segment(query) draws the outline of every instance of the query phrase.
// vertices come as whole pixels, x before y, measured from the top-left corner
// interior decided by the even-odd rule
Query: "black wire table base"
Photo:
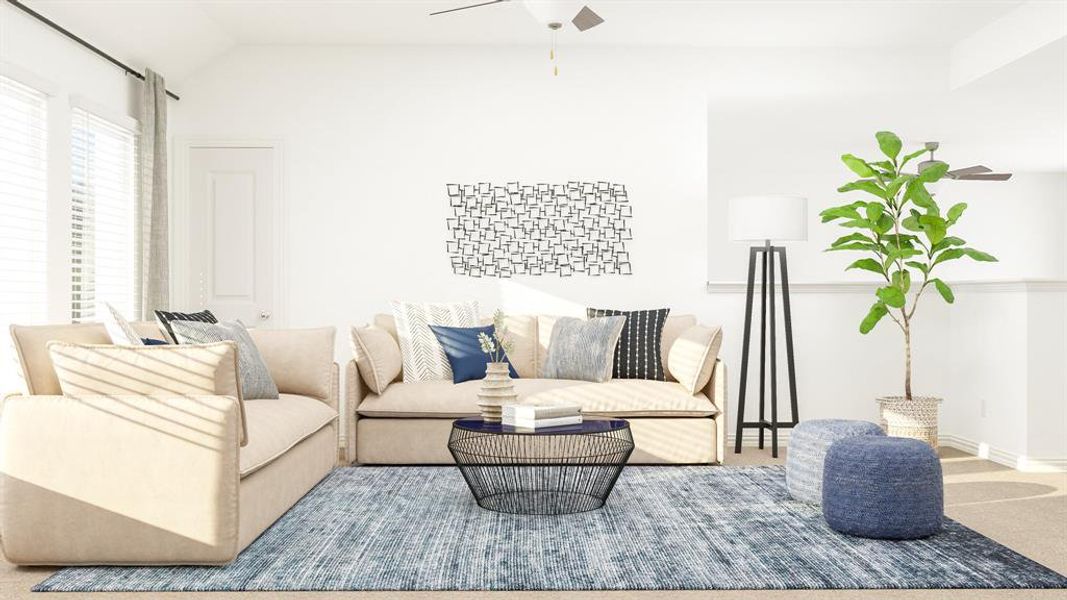
[[[575,513],[598,509],[604,505],[634,448],[629,424],[623,420],[588,420],[580,425],[533,431],[522,431],[497,423],[484,423],[479,419],[462,419],[454,422],[448,446],[478,505],[489,510],[517,514],[554,515]]]

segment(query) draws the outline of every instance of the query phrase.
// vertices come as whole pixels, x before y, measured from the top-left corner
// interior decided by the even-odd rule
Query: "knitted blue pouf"
[[[786,461],[786,477],[787,489],[794,499],[816,505],[822,502],[823,465],[826,453],[831,444],[839,440],[857,436],[884,436],[882,429],[876,424],[864,421],[837,419],[803,421],[793,429],[790,436]]]
[[[943,510],[943,483],[941,466],[937,454],[929,445],[917,440],[903,438],[866,436],[842,440],[832,444],[825,458],[822,505],[824,517],[831,528],[842,533],[870,538],[901,540],[922,538],[939,532],[942,528]]]

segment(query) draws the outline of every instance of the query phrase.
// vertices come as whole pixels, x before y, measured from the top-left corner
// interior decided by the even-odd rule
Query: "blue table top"
[[[517,428],[497,422],[487,422],[479,418],[467,418],[455,420],[452,427],[478,433],[499,434],[536,435],[577,435],[606,433],[629,428],[629,422],[623,419],[598,418],[584,417],[580,424],[532,429],[524,428]]]

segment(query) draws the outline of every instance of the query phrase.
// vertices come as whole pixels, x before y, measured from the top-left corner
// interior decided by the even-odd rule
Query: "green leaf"
[[[936,213],[938,207],[920,179],[913,179],[908,182],[904,197],[906,201],[911,201],[919,207]]]
[[[874,179],[865,179],[852,182],[839,187],[837,191],[843,193],[851,191],[863,191],[876,196],[881,199],[885,199],[885,191]]]
[[[947,220],[950,225],[956,223],[956,222],[964,212],[968,206],[966,203],[957,203],[948,209],[946,214]]]
[[[894,221],[888,214],[882,214],[879,218],[875,225],[874,229],[880,234],[886,233],[894,228]]]
[[[892,284],[903,293],[905,294],[910,290],[911,284],[911,279],[910,272],[905,269],[903,270],[899,270],[892,273],[891,280]]]
[[[967,243],[963,239],[951,236],[947,236],[939,242],[931,247],[931,252],[936,253],[953,246],[958,246]]]
[[[869,333],[886,314],[888,314],[888,310],[885,305],[880,302],[873,305],[869,312],[860,324],[860,331],[863,335]]]
[[[900,162],[900,167],[903,168],[903,166],[915,158],[927,152],[926,148],[922,148],[906,155]]]
[[[877,174],[871,167],[870,165],[863,160],[851,154],[845,154],[841,156],[842,162],[851,170],[858,175],[862,177],[873,177]]]
[[[919,270],[925,274],[928,273],[929,269],[927,265],[916,261],[906,261],[905,264],[911,267],[915,268]]]
[[[880,162],[869,163],[873,166],[878,167],[888,172],[892,172],[895,171],[895,167],[891,161],[878,161]]]
[[[934,284],[937,290],[945,301],[951,305],[954,301],[954,295],[950,287],[941,280],[936,278],[931,280]]]
[[[884,287],[878,289],[876,293],[879,299],[887,305],[894,308],[900,308],[904,306],[906,301],[906,297],[902,291],[896,287]]]
[[[855,233],[840,237],[836,239],[830,244],[830,248],[841,246],[842,243],[847,243],[850,241],[864,241],[868,243],[874,243],[874,240],[860,233]]]
[[[871,243],[851,242],[827,248],[825,251],[829,252],[834,251],[850,250],[865,251],[872,251],[877,252],[881,249],[877,244]]]
[[[885,252],[888,258],[895,260],[899,258],[909,258],[923,254],[922,251],[910,246],[902,246],[898,249],[895,245],[887,245]]]
[[[884,272],[881,265],[878,261],[871,258],[864,258],[856,261],[849,265],[845,270],[858,269],[862,269],[877,273],[884,276]]]
[[[931,183],[940,180],[947,172],[949,168],[948,164],[941,161],[933,161],[933,164],[926,167],[919,173],[917,179],[922,182]]]
[[[886,187],[885,193],[888,200],[895,197],[903,185],[912,180],[915,177],[909,174],[904,174],[892,180]]]
[[[941,252],[935,259],[932,266],[945,262],[958,259],[964,256],[965,254],[964,250],[959,248],[951,248]]]
[[[947,223],[941,217],[933,215],[921,215],[918,220],[931,244],[936,244],[946,237],[947,229]]]
[[[839,224],[843,227],[850,228],[856,228],[873,229],[872,224],[865,219],[855,219],[847,221]]]
[[[824,222],[842,218],[847,219],[861,219],[862,217],[858,211],[850,206],[841,206],[825,209],[820,214]]]
[[[893,160],[898,156],[902,146],[902,142],[896,134],[888,131],[881,131],[876,133],[876,138],[880,148],[884,155]]]
[[[918,220],[917,216],[912,215],[904,218],[901,222],[901,225],[906,229],[917,232],[921,232],[922,228]]]
[[[986,262],[996,262],[999,260],[987,253],[971,248],[962,248],[961,251],[967,256],[977,261]]]
[[[867,219],[873,222],[877,222],[879,218],[883,215],[885,209],[883,204],[876,202],[871,202],[866,205],[866,211]]]

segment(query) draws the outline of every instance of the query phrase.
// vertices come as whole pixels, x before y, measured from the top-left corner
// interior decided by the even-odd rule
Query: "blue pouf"
[[[786,482],[789,493],[796,500],[813,504],[820,504],[822,500],[823,465],[827,449],[836,441],[857,436],[884,436],[882,429],[876,424],[864,421],[837,419],[803,421],[798,424],[791,432],[786,460]]]
[[[830,527],[842,533],[870,538],[901,540],[922,538],[939,532],[942,528],[943,512],[943,483],[941,466],[937,454],[929,445],[917,440],[892,437],[874,437],[869,436],[845,439],[834,443],[826,454],[823,485],[823,515]]]

